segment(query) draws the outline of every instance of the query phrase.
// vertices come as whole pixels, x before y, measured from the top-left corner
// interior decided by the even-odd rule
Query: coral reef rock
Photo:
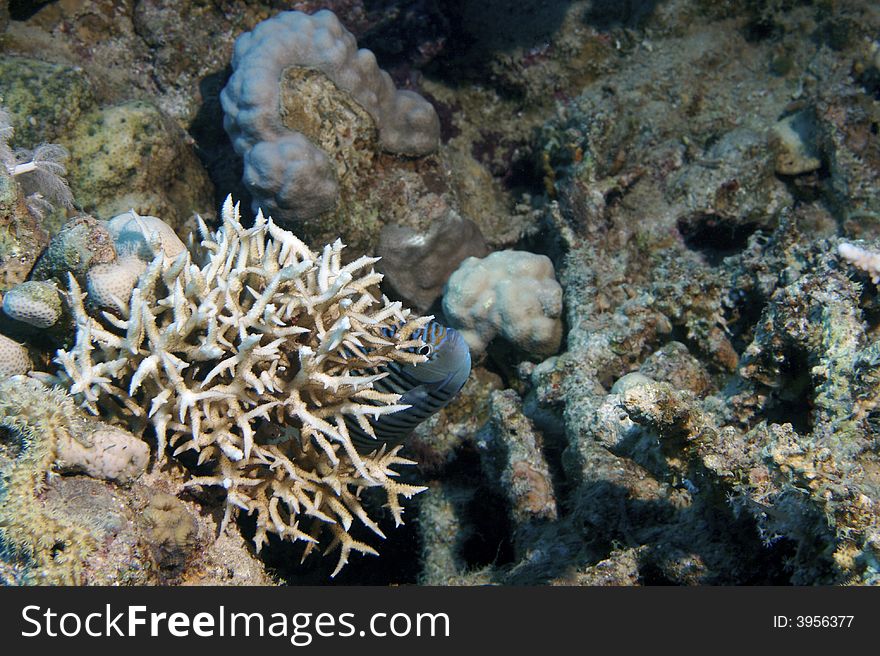
[[[82,583],[88,557],[99,548],[94,532],[65,513],[50,511],[51,504],[41,497],[56,467],[82,469],[107,479],[130,480],[140,474],[146,466],[147,452],[137,438],[121,430],[104,426],[78,411],[72,398],[59,389],[49,389],[31,379],[16,377],[0,381],[0,426],[19,438],[20,452],[5,469],[5,480],[0,498],[0,543],[23,556],[38,573],[38,583]]]
[[[18,342],[0,333],[0,379],[15,375],[24,374],[30,370],[32,365],[30,357],[26,348]]]
[[[81,215],[68,220],[53,237],[37,261],[30,275],[31,280],[54,280],[62,284],[66,284],[68,272],[82,280],[90,267],[114,261],[117,256],[112,237],[104,223],[89,215]]]
[[[153,585],[158,584],[272,584],[237,530],[219,531],[210,513],[201,512],[191,501],[181,500],[168,492],[181,490],[176,470],[144,474],[149,452],[147,444],[127,431],[107,425],[85,414],[63,390],[47,388],[33,379],[18,377],[0,381],[0,583],[13,584]]]
[[[509,342],[529,355],[544,356],[552,354],[559,348],[562,336],[562,289],[555,278],[552,262],[546,256],[520,251],[496,251],[482,259],[472,257],[465,260],[448,280],[443,299],[443,308],[451,325],[462,333],[474,353],[481,353],[496,335],[500,335]]]
[[[30,280],[15,286],[4,295],[2,304],[3,312],[12,319],[40,328],[47,328],[53,326],[61,316],[62,310],[62,304],[61,299],[55,286],[49,282]]]
[[[453,212],[448,212],[434,220],[425,233],[421,232],[408,226],[388,225],[382,229],[376,251],[382,258],[378,265],[394,292],[418,310],[425,311],[440,296],[449,277],[467,257],[484,257],[489,251],[482,234],[475,223]]]
[[[179,227],[194,214],[213,206],[213,191],[210,181],[188,142],[186,134],[154,105],[143,101],[130,101],[91,112],[81,118],[76,127],[60,140],[71,153],[69,182],[79,203],[90,212],[99,217],[114,216],[133,207],[142,213],[162,216],[174,226]]]

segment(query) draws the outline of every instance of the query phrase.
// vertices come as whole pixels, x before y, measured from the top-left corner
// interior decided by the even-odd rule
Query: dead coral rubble
[[[20,437],[20,452],[8,468],[0,499],[0,543],[22,554],[31,561],[40,578],[37,582],[47,584],[73,584],[83,582],[85,562],[98,547],[94,532],[62,513],[52,513],[41,496],[47,489],[51,474],[61,469],[84,471],[92,476],[109,480],[128,481],[142,473],[147,463],[147,450],[142,442],[127,432],[87,417],[77,409],[72,399],[59,389],[47,389],[36,381],[21,377],[12,377],[0,382],[0,427]]]
[[[219,533],[212,515],[201,512],[191,501],[171,496],[182,489],[180,468],[167,468],[161,472],[145,473],[150,450],[144,441],[120,428],[97,420],[78,408],[71,397],[58,388],[49,388],[32,379],[19,376],[0,381],[0,584],[154,585],[159,584],[238,584],[265,585],[273,583],[236,530]]]

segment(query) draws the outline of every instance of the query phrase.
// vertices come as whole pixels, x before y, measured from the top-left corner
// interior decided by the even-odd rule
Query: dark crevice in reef
[[[575,483],[568,475],[563,463],[563,455],[568,445],[567,438],[563,431],[538,430],[543,438],[543,454],[548,466],[553,492],[559,504],[568,499],[575,488]]]
[[[702,254],[708,264],[712,266],[718,266],[724,258],[739,253],[747,247],[749,239],[759,226],[756,222],[741,221],[730,219],[717,215],[700,213],[695,215],[680,218],[677,223],[677,227],[687,247]]]
[[[857,79],[864,89],[865,93],[876,100],[880,100],[880,69],[876,68],[867,68],[857,76]],[[872,123],[870,129],[871,133],[876,135],[878,131],[878,123]]]
[[[687,348],[688,352],[703,360],[707,371],[716,383],[720,380],[727,378],[729,374],[729,370],[722,366],[713,358],[712,354],[706,351],[705,345],[690,336],[688,327],[681,323],[674,323],[668,340],[683,343]]]
[[[401,70],[408,71],[414,66],[419,66],[445,47],[450,33],[450,18],[446,9],[446,3],[435,0],[417,0],[408,3],[397,0],[363,0],[364,13],[371,25],[358,37],[360,47],[371,50],[387,71]],[[357,32],[352,25],[352,31]]]
[[[795,431],[801,435],[809,434],[813,429],[812,413],[813,409],[812,395],[813,389],[810,371],[811,368],[806,353],[798,349],[789,349],[784,356],[784,360],[780,368],[780,379],[775,387],[771,389],[771,400],[762,415],[770,423],[790,423]]]
[[[796,554],[796,546],[794,542],[784,539],[779,539],[763,547],[753,555],[755,559],[763,564],[748,566],[749,574],[742,579],[728,580],[714,580],[701,583],[712,585],[790,585],[790,575],[785,564]],[[674,570],[670,571],[670,564],[664,561],[662,554],[649,553],[639,565],[640,584],[647,586],[677,586],[681,584],[673,578],[673,574],[680,574]],[[754,533],[754,526],[750,529]]]
[[[0,426],[0,457],[13,461],[18,457],[25,448],[24,439],[20,432],[11,429],[5,426]],[[2,477],[0,477],[0,497],[2,497],[4,486],[4,482]]]
[[[496,491],[485,489],[478,489],[471,502],[467,507],[465,521],[472,524],[475,530],[464,540],[461,549],[461,554],[467,568],[478,568],[489,565],[501,566],[513,562],[514,556],[510,539],[511,528],[507,520],[508,512],[505,500]]]
[[[512,539],[513,527],[510,521],[510,510],[508,502],[502,491],[489,483],[483,483],[486,477],[482,461],[483,456],[472,441],[468,440],[458,446],[455,457],[444,470],[442,477],[444,490],[451,491],[455,521],[459,526],[452,548],[458,561],[457,566],[460,572],[480,569],[488,566],[501,567],[513,563],[515,559]],[[421,558],[421,544],[419,552],[410,554],[409,558]],[[457,497],[456,490],[468,490],[462,495]],[[417,516],[415,523],[420,521]]]
[[[784,184],[795,201],[796,207],[800,204],[807,204],[819,202],[826,197],[833,197],[834,193],[830,188],[831,180],[831,173],[829,165],[824,157],[820,168],[810,172],[794,175],[776,174],[776,178]],[[829,209],[833,209],[833,202]]]
[[[502,379],[502,383],[505,387],[509,387],[513,382],[517,380],[516,368],[521,359],[515,349],[506,344],[502,343],[502,340],[494,340],[488,344],[486,351],[486,357],[482,364],[488,370],[499,375]]]
[[[755,17],[746,24],[743,29],[743,35],[747,42],[756,43],[770,39],[779,38],[782,34],[782,28],[767,17]]]
[[[518,138],[507,138],[499,131],[491,129],[480,130],[480,137],[474,141],[470,149],[472,157],[483,165],[489,172],[512,197],[518,198],[527,193],[534,198],[541,198],[546,192],[545,171],[542,167],[540,156],[541,149],[540,132],[536,129],[531,136]]]
[[[731,344],[738,355],[742,356],[745,350],[754,339],[756,328],[766,307],[767,299],[759,293],[736,290],[734,317],[725,316],[728,333]]]
[[[571,0],[558,0],[551,2],[544,0],[528,0],[512,3],[507,0],[450,0],[443,4],[443,15],[447,26],[442,52],[425,67],[428,74],[441,78],[448,84],[456,87],[466,80],[481,79],[491,84],[493,78],[485,65],[492,53],[512,52],[518,48],[528,49],[547,43],[563,22]]]
[[[476,491],[462,509],[461,523],[467,527],[458,551],[466,569],[475,569],[490,565],[503,565],[513,562],[514,556],[511,540],[512,528],[510,523],[507,502],[498,490],[479,484]],[[472,444],[464,444],[457,452],[455,462],[447,473],[448,479],[453,485],[459,484],[468,487],[472,487],[485,476],[482,469],[481,456]]]
[[[518,152],[509,158],[507,167],[500,177],[501,185],[514,197],[520,197],[524,194],[528,194],[539,199],[546,190],[543,172],[539,170],[535,163],[536,157],[528,144],[524,143],[513,149]]]
[[[638,29],[648,21],[655,11],[660,0],[593,0],[588,10],[584,14],[582,22],[600,31],[607,31],[617,28]]]
[[[199,91],[203,100],[188,128],[188,132],[195,142],[195,152],[208,173],[215,190],[214,206],[221,207],[226,197],[230,192],[236,201],[240,201],[243,214],[250,215],[251,196],[243,182],[243,163],[241,158],[234,150],[231,142],[223,126],[223,112],[220,101],[220,92],[226,84],[232,72],[231,65],[222,70],[201,79],[199,83]]]
[[[546,212],[539,219],[535,229],[523,235],[512,248],[516,250],[524,250],[536,254],[546,255],[552,261],[555,271],[559,272],[564,266],[564,262],[568,249],[558,228],[551,223],[551,219]],[[561,353],[565,351],[564,346],[557,352]],[[563,330],[563,335],[567,335],[567,328]],[[563,311],[563,320],[566,315]]]
[[[850,279],[854,281],[860,288],[858,306],[862,312],[862,318],[865,323],[865,330],[866,334],[873,334],[880,326],[880,294],[878,294],[877,286],[872,283],[869,276],[865,273],[858,271],[849,271]]]
[[[56,0],[9,0],[9,15],[12,20],[21,21],[27,21],[41,9],[46,5],[50,4]]]
[[[640,583],[647,585],[680,585],[684,584],[723,585],[783,585],[791,582],[790,564],[795,554],[794,542],[762,538],[753,514],[737,502],[730,504],[722,486],[718,486],[712,474],[695,466],[680,485],[689,487],[691,500],[687,505],[651,500],[633,499],[625,489],[601,480],[584,487],[576,514],[584,516],[583,533],[586,538],[582,565],[594,564],[627,547],[638,549]]]

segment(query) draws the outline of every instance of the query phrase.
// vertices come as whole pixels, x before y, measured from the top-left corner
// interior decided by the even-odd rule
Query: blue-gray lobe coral
[[[306,135],[286,123],[289,114],[295,124],[300,102],[305,105],[308,92],[336,97],[341,93],[347,94],[358,107],[348,107],[352,113],[365,112],[377,132],[380,147],[389,152],[419,157],[436,150],[439,143],[439,119],[431,104],[414,92],[396,89],[389,75],[378,68],[375,57],[369,50],[358,49],[355,39],[331,11],[319,11],[313,15],[297,12],[282,12],[237,38],[232,61],[234,72],[221,94],[225,126],[235,149],[244,159],[244,179],[254,198],[254,206],[272,214],[278,221],[312,219],[335,208],[339,191],[336,164],[322,147],[320,129]],[[288,107],[283,98],[285,78],[294,75],[300,87]],[[340,142],[347,136],[333,134],[331,147],[345,149],[348,145]],[[315,99],[317,111],[330,111],[327,100]]]

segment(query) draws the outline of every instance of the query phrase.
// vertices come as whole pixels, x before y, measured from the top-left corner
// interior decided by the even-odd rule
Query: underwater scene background
[[[739,585],[878,584],[880,576],[880,6],[866,0],[484,0],[190,1],[146,0],[0,0],[0,579],[4,584]]]

